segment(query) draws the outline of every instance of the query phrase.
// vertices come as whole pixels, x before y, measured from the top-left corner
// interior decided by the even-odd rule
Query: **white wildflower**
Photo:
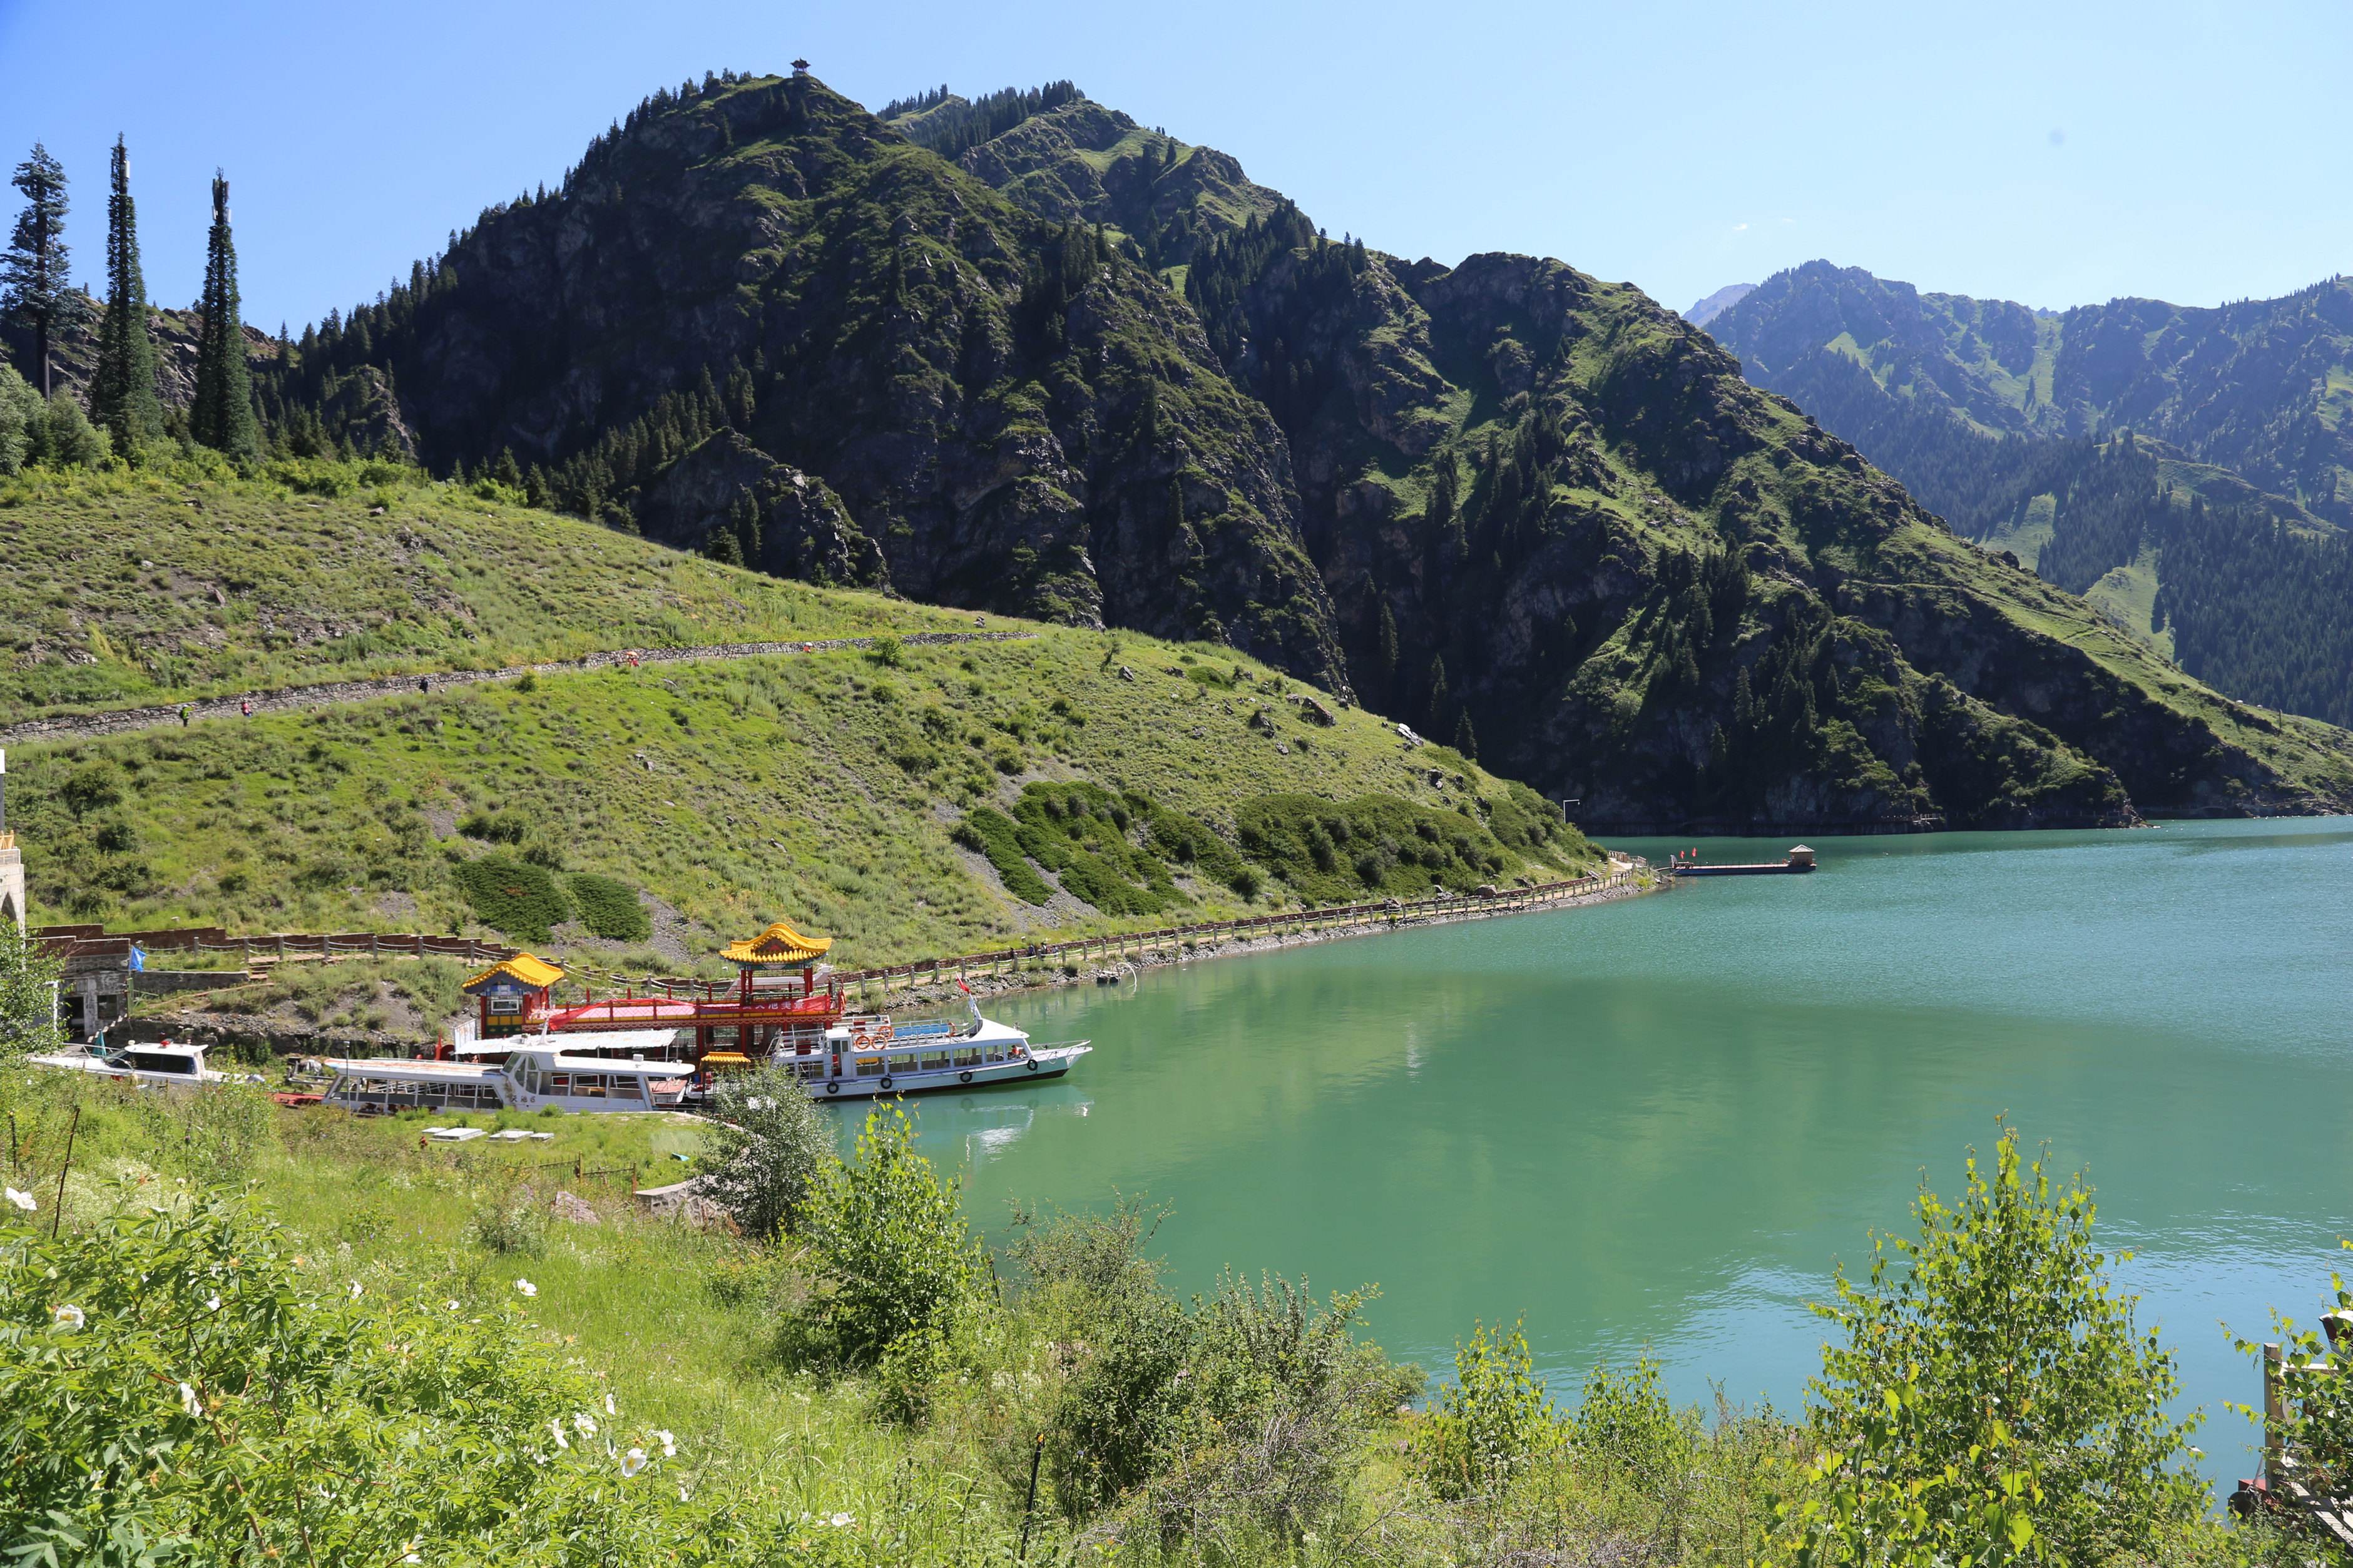
[[[83,1310],[75,1305],[68,1304],[53,1309],[54,1326],[71,1331],[78,1331],[84,1327],[87,1319]]]
[[[632,1447],[621,1458],[621,1470],[625,1479],[633,1478],[643,1469],[649,1461],[644,1448]]]
[[[206,1306],[206,1310],[216,1312],[221,1310],[221,1300],[216,1294],[207,1298]]]
[[[538,1292],[535,1284],[526,1279],[519,1279],[515,1282],[515,1289],[526,1298],[534,1298]]]
[[[591,1416],[586,1413],[576,1413],[573,1420],[575,1429],[584,1436],[594,1436],[597,1430],[597,1426]]]
[[[664,1458],[674,1458],[676,1454],[676,1442],[673,1435],[669,1429],[660,1429],[654,1434],[659,1440]]]
[[[12,1186],[5,1188],[6,1201],[23,1211],[33,1212],[37,1208],[37,1201],[30,1193],[20,1191]]]
[[[552,1418],[550,1425],[551,1432],[557,1447],[561,1449],[568,1449],[570,1446],[564,1433],[560,1420]]]
[[[613,1395],[607,1391],[604,1396],[604,1405],[608,1417],[617,1415]]]
[[[832,1513],[824,1517],[822,1522],[835,1528],[849,1528],[855,1525],[855,1516],[851,1513],[844,1511]]]
[[[187,1383],[182,1382],[177,1384],[181,1402],[185,1411],[191,1415],[200,1416],[203,1413],[203,1406],[194,1388]]]
[[[455,1300],[450,1300],[445,1302],[445,1309],[453,1313],[461,1310],[459,1302]]]
[[[353,1300],[359,1300],[364,1295],[364,1287],[361,1282],[354,1280],[350,1285],[350,1297]]]

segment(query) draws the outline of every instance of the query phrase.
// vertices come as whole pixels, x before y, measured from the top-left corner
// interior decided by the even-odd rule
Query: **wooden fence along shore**
[[[1592,897],[1633,890],[1641,876],[1641,862],[1629,862],[1606,874],[1482,893],[1309,909],[1118,933],[1107,933],[839,973],[837,978],[865,999],[898,982],[912,985],[987,978],[1020,984],[1022,975],[1088,963],[1155,962],[1222,940],[1326,936],[1532,911]],[[370,957],[444,957],[472,963],[494,963],[516,956],[521,949],[476,939],[406,932],[284,933],[236,937],[216,927],[111,933],[95,926],[43,927],[34,935],[75,958],[127,958],[134,944],[151,960],[168,953],[235,954],[248,970],[279,963]],[[646,986],[674,995],[720,995],[733,991],[736,982],[633,975],[574,966],[573,976],[621,987]]]

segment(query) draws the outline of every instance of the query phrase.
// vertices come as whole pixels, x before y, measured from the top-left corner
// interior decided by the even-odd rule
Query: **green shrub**
[[[485,925],[519,941],[546,943],[553,926],[571,918],[573,909],[564,890],[545,868],[502,855],[493,854],[459,864],[453,872],[477,918]]]
[[[905,1110],[895,1105],[870,1112],[852,1162],[833,1161],[818,1172],[798,1227],[813,1273],[828,1288],[810,1308],[814,1343],[841,1365],[870,1365],[881,1359],[902,1336],[929,1331],[951,1339],[972,1302],[982,1265],[960,1213],[955,1186],[941,1180],[929,1160],[914,1152],[913,1125]]]
[[[0,1208],[0,1449],[8,1458],[8,1484],[0,1489],[0,1531],[16,1561],[30,1563],[264,1562],[654,1561],[692,1545],[710,1522],[678,1501],[681,1464],[665,1454],[663,1435],[635,1428],[508,1305],[476,1312],[365,1296],[346,1279],[300,1268],[290,1238],[246,1207],[223,1200],[173,1210],[130,1210],[51,1240],[36,1217]]]
[[[790,1226],[808,1200],[812,1186],[832,1159],[832,1131],[791,1070],[769,1062],[754,1071],[724,1074],[717,1084],[709,1151],[712,1194],[745,1236],[763,1240],[771,1239]]]
[[[1518,1475],[1561,1445],[1565,1430],[1535,1369],[1522,1327],[1491,1332],[1481,1322],[1470,1342],[1458,1346],[1455,1384],[1445,1387],[1414,1435],[1411,1456],[1423,1480],[1441,1498],[1457,1500],[1499,1493]]]
[[[2149,1557],[2201,1515],[2205,1498],[2188,1441],[2200,1417],[2176,1422],[2164,1410],[2180,1385],[2172,1355],[2134,1325],[2134,1298],[2116,1293],[2092,1238],[2094,1206],[2079,1177],[2056,1189],[2040,1160],[2022,1166],[2014,1130],[2001,1130],[1990,1178],[1972,1156],[1962,1202],[1949,1208],[1925,1188],[1916,1201],[1917,1240],[1878,1238],[1867,1285],[1839,1277],[1837,1304],[1816,1309],[1842,1330],[1846,1342],[1825,1347],[1823,1375],[1812,1386],[1816,1498],[1788,1514],[1781,1548],[1794,1561],[1843,1561],[1861,1549],[1915,1551],[1955,1561],[1983,1553],[2085,1563]]]
[[[469,1221],[470,1239],[495,1256],[536,1256],[544,1249],[549,1227],[547,1213],[530,1188],[518,1188],[475,1205]]]
[[[1284,794],[1245,801],[1236,811],[1238,832],[1243,852],[1308,900],[1348,902],[1376,892],[1408,898],[1425,896],[1440,885],[1459,892],[1503,876],[1514,858],[1478,820],[1388,795],[1369,795],[1337,803],[1309,795]]]
[[[651,919],[633,889],[618,879],[590,873],[575,873],[566,878],[565,882],[582,921],[595,935],[611,941],[643,942],[651,936]]]
[[[955,831],[955,841],[987,858],[1012,894],[1034,905],[1043,905],[1050,900],[1054,890],[1029,864],[1020,844],[1018,827],[1012,820],[990,806],[975,806]]]

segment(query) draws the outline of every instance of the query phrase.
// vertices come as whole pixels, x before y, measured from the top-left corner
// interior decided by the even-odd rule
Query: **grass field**
[[[852,967],[995,946],[1020,934],[1127,929],[1295,903],[1424,890],[1414,830],[1446,822],[1474,854],[1446,860],[1457,883],[1575,873],[1599,854],[1531,793],[1224,647],[1180,647],[1130,635],[1041,626],[1018,642],[881,647],[713,663],[564,672],[112,737],[11,747],[10,816],[25,845],[35,921],[218,924],[239,931],[409,930],[511,936],[535,947],[675,971],[780,917],[844,939],[837,955]],[[375,519],[360,495],[285,541],[272,531],[309,502],[260,486],[198,485],[203,515],[141,479],[120,477],[0,510],[13,549],[53,548],[79,514],[136,518],[120,531],[174,582],[213,581],[204,552],[268,561],[291,600],[353,592],[386,528],[433,526],[447,551],[416,552],[471,592],[477,622],[524,617],[537,595],[566,606],[536,643],[519,628],[501,643],[459,636],[461,616],[433,623],[448,639],[353,659],[501,658],[625,642],[663,617],[681,641],[931,626],[942,615],[877,597],[776,583],[595,529],[422,490]],[[1147,912],[1115,914],[1085,900],[1067,871],[1044,903],[1017,895],[957,832],[975,807],[1018,809],[1029,786],[1082,780],[1238,842],[1241,816],[1271,801],[1326,802],[1377,827],[1338,857],[1312,832],[1268,838],[1251,877],[1212,877],[1189,856],[1165,868],[1173,893]],[[68,587],[100,575],[58,564],[57,584],[5,592],[84,599],[83,627],[113,647],[164,647],[184,615],[206,621],[202,592],[167,600]],[[20,650],[5,699],[26,711],[76,671],[113,670],[110,701],[152,699],[132,665],[64,665]],[[257,622],[243,622],[204,669],[324,670],[332,643],[263,647]],[[547,542],[571,557],[605,550],[604,593],[575,602],[526,564]],[[598,921],[580,893],[582,874],[610,879],[638,897],[639,921]],[[459,537],[483,540],[497,563],[476,571]],[[513,907],[485,904],[485,883],[524,889]]]
[[[276,465],[266,480],[237,483],[191,470],[39,471],[0,480],[0,724],[57,711],[164,702],[295,684],[456,668],[495,668],[599,650],[970,627],[970,617],[865,593],[817,589],[720,565],[578,521],[529,510],[502,495],[491,500],[389,465]]]
[[[886,1379],[809,1363],[786,1328],[819,1285],[792,1238],[770,1247],[640,1215],[628,1188],[669,1182],[699,1168],[702,1126],[681,1117],[394,1117],[366,1121],[320,1110],[283,1111],[249,1088],[164,1095],[22,1068],[0,1070],[0,1110],[12,1132],[8,1185],[36,1194],[36,1220],[47,1220],[61,1189],[66,1229],[88,1228],[123,1208],[243,1190],[291,1232],[301,1288],[390,1313],[410,1305],[462,1319],[520,1310],[536,1337],[603,1387],[630,1423],[671,1430],[694,1488],[781,1499],[782,1520],[825,1521],[837,1550],[791,1562],[935,1564],[1010,1563],[1021,1542],[1027,1472],[1038,1433],[1068,1433],[1109,1376],[1145,1376],[1152,1344],[1086,1342],[1111,1330],[1060,1293],[1030,1287],[1009,1246],[1022,1227],[989,1215],[965,1216],[992,1255],[986,1302],[922,1423],[891,1417]],[[1807,1430],[1771,1410],[1673,1408],[1641,1368],[1597,1369],[1578,1404],[1513,1417],[1540,1439],[1502,1485],[1451,1501],[1419,1456],[1429,1415],[1390,1411],[1314,1433],[1201,1430],[1184,1440],[1190,1460],[1111,1503],[1082,1507],[1050,1482],[1029,1531],[1028,1562],[1270,1565],[1613,1562],[1733,1565],[1770,1559],[1777,1503],[1816,1498]],[[2296,1562],[2296,1542],[2194,1524],[2146,1563]],[[461,1123],[551,1132],[545,1142],[419,1146],[425,1126]],[[1265,1485],[1296,1485],[1303,1462],[1317,1476],[1308,1510],[1269,1527]],[[1419,1386],[1416,1370],[1389,1368],[1358,1341],[1384,1388]],[[559,1191],[587,1202],[594,1225],[550,1215]],[[1124,1321],[1175,1329],[1188,1310],[1174,1302]],[[1271,1455],[1291,1473],[1261,1476],[1252,1455]],[[1214,1341],[1194,1338],[1188,1358],[1210,1355]],[[59,1183],[69,1130],[73,1162]]]

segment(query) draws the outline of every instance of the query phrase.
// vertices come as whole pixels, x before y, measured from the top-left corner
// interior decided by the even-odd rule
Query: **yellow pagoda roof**
[[[783,921],[774,922],[756,937],[730,943],[722,953],[728,962],[741,965],[783,964],[805,964],[827,953],[835,939],[806,937]]]
[[[469,994],[500,976],[510,977],[533,989],[544,989],[564,978],[565,970],[546,963],[527,952],[520,952],[515,956],[488,968],[465,982],[462,989]]]

